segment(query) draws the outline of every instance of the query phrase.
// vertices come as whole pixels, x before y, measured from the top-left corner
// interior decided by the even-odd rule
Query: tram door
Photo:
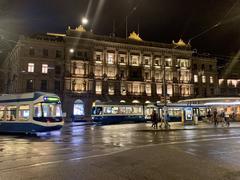
[[[185,118],[185,123],[188,124],[192,123],[193,121],[193,109],[190,107],[186,107],[188,108],[184,108],[185,113],[184,120]]]

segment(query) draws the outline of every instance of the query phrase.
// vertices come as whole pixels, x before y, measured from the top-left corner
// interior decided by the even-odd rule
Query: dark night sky
[[[0,33],[6,35],[12,36],[20,34],[24,34],[52,32],[64,33],[68,25],[75,27],[79,25],[81,17],[87,14],[90,21],[88,28],[92,28],[94,33],[108,35],[112,32],[113,19],[116,23],[116,34],[121,37],[125,37],[125,16],[128,15],[129,31],[137,30],[137,24],[140,23],[140,36],[145,40],[171,43],[173,39],[176,41],[181,37],[187,41],[222,20],[223,24],[219,26],[191,41],[192,46],[198,50],[211,53],[215,55],[233,55],[240,49],[240,0],[0,0]]]

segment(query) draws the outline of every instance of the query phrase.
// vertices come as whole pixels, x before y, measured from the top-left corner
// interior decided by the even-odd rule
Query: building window
[[[154,78],[155,76],[155,80],[160,80],[161,79],[160,74],[159,72],[156,72]]]
[[[102,67],[100,66],[95,66],[95,76],[98,77],[102,77]]]
[[[73,115],[75,116],[79,116],[84,115],[84,104],[82,100],[79,99],[75,101],[74,104]]]
[[[96,61],[101,61],[101,56],[100,55],[96,55]]]
[[[62,51],[58,50],[56,50],[56,58],[61,58],[62,56]]]
[[[125,78],[125,75],[123,74],[125,74],[124,71],[125,70],[120,70],[120,76],[121,78]]]
[[[114,79],[116,76],[115,72],[115,68],[108,68],[107,75],[109,78]]]
[[[139,64],[139,56],[134,56],[133,54],[132,59],[132,65],[134,66],[138,66]]]
[[[59,80],[55,80],[54,87],[55,87],[55,91],[58,91],[58,93],[61,89],[61,84]]]
[[[57,75],[61,74],[61,66],[60,65],[56,65],[55,68],[55,74],[59,74]]]
[[[126,88],[124,84],[121,84],[121,95],[126,95]]]
[[[111,84],[110,83],[108,90],[109,95],[114,95],[114,86]]]
[[[156,58],[154,62],[155,67],[156,66],[159,66],[160,64],[160,59],[158,58]]]
[[[194,75],[194,83],[197,83],[198,81],[198,75]]]
[[[205,65],[203,63],[201,68],[203,72],[205,69]]]
[[[167,85],[167,94],[171,96],[172,96],[173,88],[172,90],[172,85],[168,84],[170,85]]]
[[[35,54],[35,49],[34,48],[30,48],[29,50],[29,54],[30,56],[34,56]]]
[[[42,72],[43,74],[47,74],[48,72],[48,65],[46,64],[42,64]]]
[[[110,64],[114,64],[114,54],[112,53],[108,53],[107,59],[107,63]]]
[[[151,84],[146,84],[146,93],[147,95],[151,95]]]
[[[48,57],[48,49],[43,49],[43,57]]]
[[[102,52],[95,52],[95,57],[96,63],[97,63],[101,64],[102,62]]]
[[[96,82],[96,94],[102,94],[102,82]]]
[[[41,91],[47,91],[47,80],[41,80]]]
[[[210,83],[213,84],[214,82],[213,78],[214,77],[210,76]]]
[[[144,62],[145,65],[150,65],[150,61],[149,57],[145,57]]]
[[[206,83],[206,76],[202,76],[202,83]]]
[[[122,55],[120,58],[120,63],[125,63],[125,59]]]
[[[145,72],[145,80],[149,80],[150,78],[149,72]]]
[[[162,85],[161,84],[157,84],[156,89],[157,87],[157,92],[158,96],[160,94],[162,94]]]
[[[34,72],[34,63],[28,63],[28,72]]]
[[[166,59],[165,60],[165,66],[167,67],[171,67],[172,65],[172,58],[168,58]]]
[[[33,80],[31,79],[29,80],[27,80],[26,89],[28,91],[33,91]]]

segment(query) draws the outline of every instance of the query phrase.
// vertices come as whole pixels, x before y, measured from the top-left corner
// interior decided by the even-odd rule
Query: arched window
[[[84,115],[84,104],[82,100],[79,99],[75,101],[74,104],[73,115],[77,116],[79,115],[81,115],[79,116]]]

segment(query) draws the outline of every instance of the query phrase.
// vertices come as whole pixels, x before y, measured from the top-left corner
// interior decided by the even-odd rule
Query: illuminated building
[[[18,43],[18,49],[14,50],[12,60],[17,66],[13,73],[15,76],[14,83],[11,83],[11,92],[41,91],[45,91],[57,93],[62,98],[64,111],[69,117],[73,115],[80,116],[89,117],[92,104],[97,101],[110,102],[137,102],[143,104],[146,102],[156,103],[158,101],[163,101],[163,88],[166,87],[167,99],[173,102],[182,99],[199,96],[213,96],[216,94],[210,89],[217,81],[217,75],[215,71],[211,73],[208,71],[204,72],[207,77],[195,77],[193,63],[204,64],[207,68],[211,65],[213,70],[216,69],[216,64],[214,59],[204,59],[192,56],[191,46],[184,43],[181,39],[176,43],[167,44],[145,41],[141,39],[139,35],[134,32],[130,34],[129,39],[97,35],[86,31],[82,25],[75,29],[68,28],[65,34],[59,34],[49,33],[41,35],[35,35],[28,37],[21,37]],[[207,92],[196,94],[196,87],[201,87],[207,87]],[[202,79],[204,85],[194,82],[194,78],[199,80]],[[165,87],[163,82],[165,68]],[[204,92],[199,89],[198,91]]]

